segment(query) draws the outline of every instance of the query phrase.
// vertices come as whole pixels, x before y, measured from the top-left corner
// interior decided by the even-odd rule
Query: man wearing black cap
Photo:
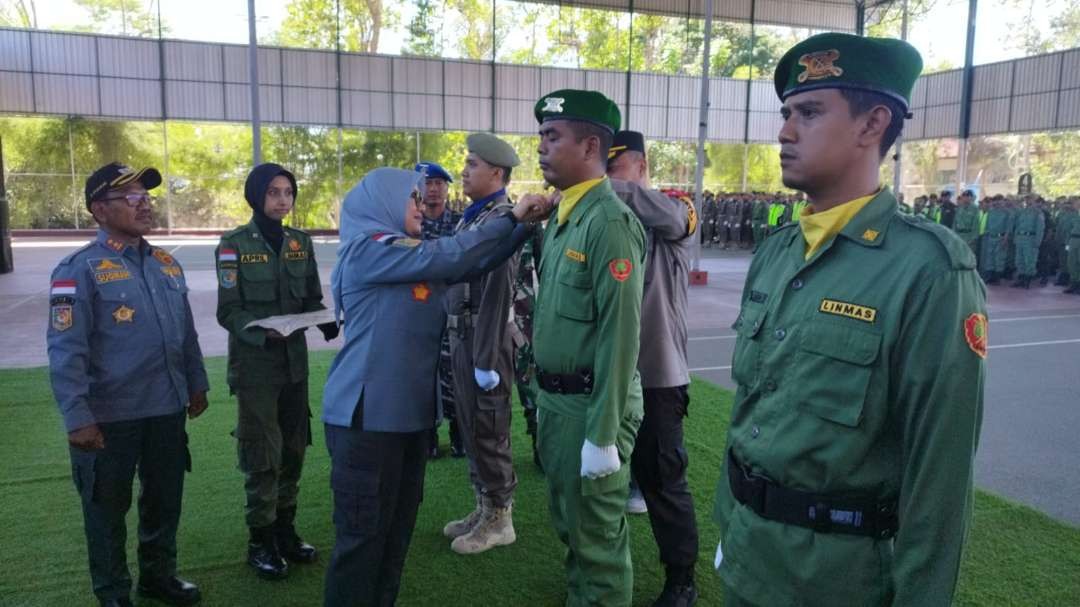
[[[186,279],[179,263],[165,250],[149,245],[143,238],[152,228],[153,216],[149,191],[162,183],[159,171],[148,167],[137,171],[116,162],[99,169],[85,182],[86,206],[100,226],[96,239],[62,260],[52,273],[47,338],[51,383],[68,435],[74,483],[81,498],[93,589],[103,606],[130,606],[131,579],[126,562],[126,515],[131,503],[133,477],[138,469],[141,491],[139,498],[139,593],[176,606],[200,602],[198,587],[177,577],[176,544],[185,469],[190,469],[184,417],[197,418],[206,408],[208,384],[187,295]]]
[[[634,131],[619,131],[615,136],[609,156],[607,171],[613,190],[636,215],[646,231],[646,255],[638,366],[644,397],[644,417],[638,433],[631,460],[632,473],[645,499],[653,531],[666,571],[666,584],[654,607],[690,607],[697,597],[693,574],[698,552],[698,535],[693,502],[686,476],[688,461],[683,441],[683,421],[689,406],[686,319],[690,251],[697,226],[697,215],[689,197],[674,198],[649,188],[648,166],[643,135]]]
[[[238,403],[238,422],[233,434],[238,443],[238,465],[245,478],[245,519],[249,528],[248,563],[263,579],[281,579],[288,575],[288,562],[309,563],[316,561],[316,549],[300,539],[294,527],[300,479],[306,447],[310,444],[307,343],[304,330],[285,335],[260,327],[247,328],[252,321],[272,316],[323,310],[321,286],[311,238],[306,233],[281,223],[292,210],[298,189],[294,175],[278,164],[266,163],[253,168],[245,182],[245,198],[253,210],[252,221],[223,235],[215,254],[218,279],[217,322],[229,332],[228,384]],[[328,342],[339,334],[337,324],[329,323],[318,326]]]

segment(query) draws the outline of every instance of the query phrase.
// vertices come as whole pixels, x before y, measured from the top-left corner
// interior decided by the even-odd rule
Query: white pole
[[[713,0],[705,0],[705,25],[702,67],[698,138],[697,145],[697,159],[695,171],[695,198],[694,202],[699,218],[701,214],[703,198],[703,177],[705,158],[705,141],[707,137],[710,81],[709,76],[713,11]],[[700,239],[695,237],[692,267],[697,272],[700,268],[701,250]]]
[[[253,153],[253,166],[261,165],[261,122],[259,100],[258,54],[256,26],[255,0],[248,0],[249,57],[249,69],[251,104],[251,119],[253,139],[252,149]]]

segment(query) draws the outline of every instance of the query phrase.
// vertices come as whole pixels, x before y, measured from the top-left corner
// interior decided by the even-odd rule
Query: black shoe
[[[277,580],[286,578],[288,574],[288,564],[281,555],[277,547],[272,526],[256,528],[250,528],[251,536],[248,546],[248,557],[247,562],[262,579]]]
[[[201,594],[197,586],[176,576],[166,578],[148,579],[140,578],[137,588],[138,595],[147,598],[151,598],[170,605],[179,606],[185,606],[197,604],[201,599]],[[130,601],[125,604],[131,605]],[[122,605],[126,603],[118,603]]]
[[[101,599],[100,602],[101,607],[133,607],[132,601],[127,597],[119,597],[121,598]]]
[[[299,537],[294,528],[290,525],[287,529],[279,529],[277,533],[277,540],[280,552],[283,557],[289,561],[295,563],[308,564],[316,562],[317,558],[317,549],[313,546],[305,542]]]
[[[698,592],[692,580],[687,584],[666,584],[664,589],[660,596],[653,602],[653,607],[690,607],[695,604],[698,597]]]
[[[1024,281],[1024,277],[1022,276],[1018,276],[1017,278],[1011,285],[1012,288],[1022,288],[1023,286]]]
[[[1063,291],[1063,293],[1068,294],[1080,294],[1080,283],[1074,283],[1073,285]]]

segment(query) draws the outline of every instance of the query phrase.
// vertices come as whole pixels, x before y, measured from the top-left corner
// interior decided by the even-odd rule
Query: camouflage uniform
[[[449,332],[444,332],[441,343],[438,373],[440,402],[442,406],[442,416],[449,422],[452,454],[458,458],[464,455],[457,429],[454,389],[454,380],[450,353]],[[426,240],[439,238],[445,236],[452,236],[456,226],[462,215],[451,210],[448,205],[441,216],[436,219],[430,219],[425,216],[422,217],[422,238]],[[438,437],[437,428],[432,430],[432,438],[431,449],[433,457],[438,455]]]
[[[535,306],[535,288],[537,259],[540,248],[535,237],[526,241],[520,252],[518,269],[514,284],[514,330],[513,338],[515,349],[515,378],[519,399],[523,407],[527,426],[527,433],[532,438],[534,463],[541,468],[540,462],[536,449],[536,395],[537,387],[534,381],[535,371],[532,348],[532,336],[533,314]]]

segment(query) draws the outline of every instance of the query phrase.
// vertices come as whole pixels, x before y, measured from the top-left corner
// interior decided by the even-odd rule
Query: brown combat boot
[[[516,535],[512,521],[512,502],[503,508],[496,507],[486,498],[483,502],[483,515],[479,523],[468,533],[455,539],[450,546],[455,553],[464,555],[481,553],[497,546],[508,545],[516,542]]]
[[[481,497],[477,494],[475,509],[462,519],[451,521],[444,526],[443,533],[445,537],[454,540],[469,533],[482,520],[484,513],[484,506]]]

